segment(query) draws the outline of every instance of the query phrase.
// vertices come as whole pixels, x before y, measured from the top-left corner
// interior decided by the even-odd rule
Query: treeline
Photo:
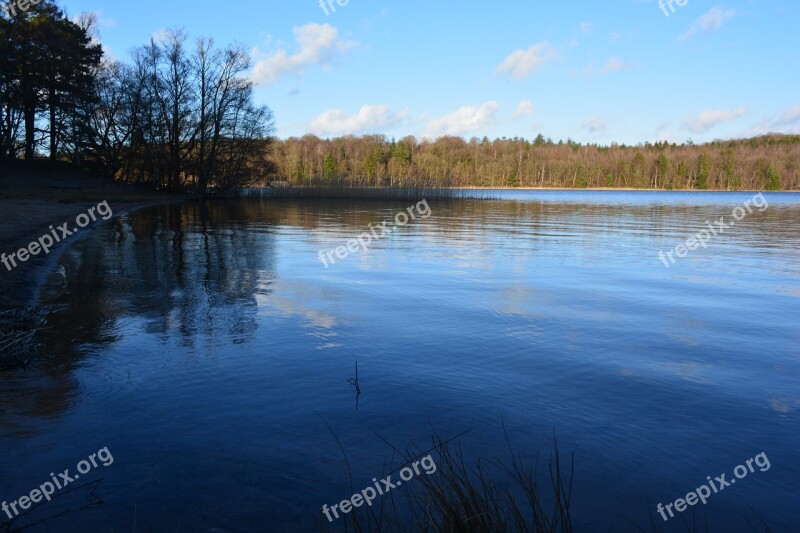
[[[270,109],[253,104],[252,84],[245,75],[251,67],[248,51],[239,47],[217,48],[211,39],[199,39],[190,45],[184,32],[174,30],[134,51],[131,65],[103,59],[103,50],[93,37],[97,20],[89,14],[73,22],[50,0],[45,0],[10,18],[0,18],[0,159],[49,157],[54,160],[67,160],[96,173],[161,189],[206,191],[210,187],[228,189],[247,185],[273,171],[266,158],[275,125]]]
[[[378,135],[323,140],[312,135],[280,141],[274,140],[274,119],[268,107],[254,105],[250,54],[239,46],[219,48],[208,38],[191,42],[183,31],[172,31],[134,50],[130,64],[105,59],[95,34],[96,18],[87,14],[72,22],[53,0],[44,0],[12,16],[0,17],[0,160],[42,158],[69,161],[94,173],[160,189],[205,192],[214,187],[226,190],[283,179],[299,186],[312,185],[434,187],[438,186],[700,189],[800,189],[800,136],[772,135],[741,141],[715,142],[703,145],[658,143],[635,146],[581,145],[570,140],[555,142],[540,135],[533,140],[444,137],[432,142],[409,137],[397,140]]]
[[[444,137],[432,142],[409,137],[397,140],[375,135],[324,140],[312,135],[275,142],[272,153],[280,177],[296,185],[427,186],[604,188],[707,189],[735,190],[742,189],[800,190],[800,135],[771,135],[736,141],[718,141],[703,145],[659,143],[636,146],[614,145],[610,146],[584,145],[569,141],[554,142],[539,135],[533,141],[520,138],[491,140],[474,138],[468,141],[458,137]]]

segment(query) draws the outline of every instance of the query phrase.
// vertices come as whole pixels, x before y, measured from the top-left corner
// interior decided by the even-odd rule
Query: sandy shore
[[[182,201],[182,198],[152,194],[104,180],[96,179],[69,172],[55,175],[50,170],[12,169],[0,179],[0,253],[12,254],[50,232],[49,226],[56,227],[69,221],[69,228],[74,228],[76,217],[104,201],[111,207],[114,217],[152,205]],[[97,216],[97,221],[54,246],[48,254],[38,253],[10,270],[0,262],[0,291],[4,295],[0,304],[0,311],[23,308],[34,305],[41,283],[57,265],[57,259],[66,248],[91,233],[91,229],[108,222]],[[69,188],[59,189],[58,184]]]

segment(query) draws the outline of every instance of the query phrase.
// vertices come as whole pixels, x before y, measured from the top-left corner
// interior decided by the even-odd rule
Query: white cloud
[[[519,103],[516,109],[513,114],[513,118],[519,118],[533,114],[535,110],[534,109],[532,102],[528,100],[524,100]]]
[[[309,128],[313,133],[320,135],[344,135],[374,132],[382,132],[399,124],[408,114],[404,112],[392,113],[389,105],[380,105],[363,105],[355,115],[349,116],[341,109],[332,109],[324,112],[311,121]]]
[[[653,132],[643,132],[641,135],[642,138],[648,138],[653,142],[676,142],[677,140],[676,134],[673,130],[671,121],[665,121],[658,124]]]
[[[786,111],[776,120],[771,125],[771,126],[778,129],[787,128],[793,128],[793,131],[798,131],[800,128],[800,105],[795,105]]]
[[[614,56],[607,59],[602,69],[601,70],[601,74],[606,75],[614,72],[618,72],[630,67],[629,65],[624,59],[617,56]]]
[[[72,17],[71,21],[75,24],[87,30],[92,45],[101,45],[103,49],[105,61],[115,61],[116,59],[109,45],[102,42],[100,29],[114,29],[117,25],[116,19],[110,18],[104,18],[101,11],[88,11]]]
[[[329,65],[333,62],[337,55],[354,47],[357,43],[339,38],[338,29],[328,24],[309,23],[303,26],[295,27],[293,31],[299,49],[297,53],[289,55],[284,49],[280,49],[273,53],[265,56],[257,49],[252,52],[256,62],[253,72],[253,79],[258,84],[268,86],[276,84],[282,76],[291,74],[302,75],[308,67],[315,65],[324,67]]]
[[[491,100],[479,106],[465,106],[449,114],[435,118],[429,121],[423,136],[429,138],[434,138],[446,135],[460,136],[468,133],[477,131],[492,123],[494,117],[500,106],[497,101]]]
[[[706,109],[697,115],[685,117],[681,125],[684,129],[694,133],[705,133],[717,125],[735,120],[741,117],[747,113],[747,108],[743,106],[732,110],[718,110]]]
[[[724,10],[720,5],[712,8],[705,14],[699,17],[690,27],[686,32],[679,37],[679,40],[684,41],[690,39],[699,32],[706,33],[710,33],[720,28],[729,20],[735,16],[736,12],[734,9]]]
[[[80,25],[83,17],[93,17],[96,28],[95,29],[101,28],[112,29],[117,26],[117,22],[115,19],[102,16],[102,11],[99,10],[95,11],[91,11],[82,13],[71,18],[71,21],[76,24]]]
[[[608,127],[607,121],[598,115],[594,114],[581,124],[581,128],[585,130],[590,134],[595,136],[599,136],[605,133]]]
[[[519,49],[513,52],[496,68],[495,75],[497,76],[508,75],[516,79],[525,79],[537,72],[541,71],[546,63],[557,59],[557,53],[555,49],[547,43],[539,43],[528,48],[528,50]]]
[[[786,110],[776,117],[766,117],[758,122],[747,135],[759,135],[769,133],[783,133],[800,134],[800,105],[794,105]]]
[[[593,24],[592,24],[588,22],[582,22],[579,27],[581,32],[585,34],[590,34],[593,30]]]
[[[167,42],[170,34],[170,31],[166,29],[160,29],[150,34],[150,38],[156,43],[159,44]]]
[[[620,41],[624,42],[628,42],[632,40],[635,35],[634,32],[625,33],[617,32],[609,32],[608,37],[609,41],[614,42]]]
[[[656,130],[654,130],[658,133],[662,133],[670,129],[671,125],[671,121],[663,121],[656,126]]]
[[[608,75],[612,73],[617,72],[631,68],[632,65],[621,57],[617,56],[613,56],[608,58],[599,70],[594,64],[588,66],[585,71],[586,77],[591,77],[597,74],[602,75]]]

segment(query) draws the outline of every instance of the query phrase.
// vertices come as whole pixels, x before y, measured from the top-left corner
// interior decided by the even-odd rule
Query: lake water
[[[752,193],[587,192],[495,191],[493,200],[428,203],[430,216],[420,216],[357,252],[324,267],[318,252],[333,249],[412,206],[413,202],[336,203],[244,200],[150,208],[114,220],[73,245],[61,258],[68,277],[51,276],[41,298],[50,312],[46,346],[50,359],[32,370],[0,374],[0,500],[14,501],[105,446],[113,457],[111,466],[98,465],[71,486],[102,479],[94,494],[105,503],[87,507],[87,487],[64,494],[14,522],[16,526],[40,522],[28,531],[316,531],[322,504],[331,505],[351,496],[349,473],[333,431],[346,452],[357,491],[388,470],[392,448],[427,450],[433,430],[445,439],[456,435],[467,459],[508,459],[503,420],[515,450],[540,455],[540,469],[546,474],[554,430],[562,457],[574,453],[573,521],[578,531],[633,530],[624,517],[646,527],[650,514],[665,531],[683,531],[678,517],[664,524],[655,510],[725,472],[764,451],[771,468],[755,471],[696,507],[717,531],[745,531],[750,506],[776,531],[798,531],[800,452],[800,195],[765,194],[769,207],[754,211],[667,269],[659,257],[699,231],[753,197]],[[348,383],[358,362],[360,397]]]

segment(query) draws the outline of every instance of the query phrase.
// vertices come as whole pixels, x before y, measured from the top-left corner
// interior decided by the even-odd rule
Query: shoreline
[[[92,191],[91,194],[70,198],[63,195],[56,197],[46,194],[5,195],[0,201],[0,209],[8,216],[0,225],[0,252],[8,253],[25,246],[47,232],[48,225],[56,224],[74,217],[106,199],[114,210],[112,217],[107,220],[98,220],[82,229],[93,231],[102,225],[118,217],[151,207],[198,200],[196,196],[175,197],[162,197],[147,195],[131,198],[120,195],[118,191]],[[87,236],[90,231],[82,231],[62,241],[46,255],[39,255],[9,271],[0,265],[0,289],[5,295],[4,302],[0,306],[0,311],[35,308],[46,280],[54,270],[59,259],[68,247]],[[688,189],[593,188],[583,189],[544,187],[448,187],[453,190],[468,191],[546,191],[569,192],[581,191],[612,192],[717,193],[721,192],[738,193],[756,193],[760,192],[796,194],[800,192],[787,190],[775,191],[741,190],[732,191],[715,189],[704,190]],[[31,224],[20,225],[20,218],[34,219]],[[34,208],[37,212],[30,216],[25,212]],[[386,189],[381,186],[374,189]]]
[[[699,189],[683,188],[679,189],[633,188],[613,187],[615,188],[597,187],[578,188],[568,187],[531,187],[483,186],[420,186],[402,187],[380,186],[352,186],[348,187],[326,186],[293,186],[287,190],[310,190],[327,189],[333,190],[366,189],[384,190],[399,189],[438,189],[464,191],[474,190],[531,191],[578,191],[627,192],[686,193],[702,193],[717,192],[740,193],[785,193],[800,194],[800,190],[785,189],[777,190],[751,189],[738,189],[734,190],[724,189]],[[282,188],[262,187],[252,187],[253,190],[286,190]]]
[[[92,231],[83,231],[78,235],[74,235],[67,241],[61,241],[65,244],[56,248],[41,259],[41,263],[32,269],[29,278],[31,285],[30,293],[25,308],[37,308],[41,293],[48,278],[52,274],[59,259],[69,248],[87,237],[94,231],[118,218],[147,208],[175,203],[179,203],[184,200],[176,200],[153,201],[136,204],[115,212],[108,220],[99,220],[83,229]]]
[[[0,311],[21,310],[36,308],[45,282],[55,269],[59,259],[68,248],[81,240],[103,225],[125,215],[154,206],[184,202],[191,198],[127,199],[110,193],[100,199],[83,197],[65,206],[64,199],[19,197],[0,199],[0,209],[7,213],[7,217],[0,225],[0,252],[8,254],[26,246],[48,232],[48,227],[72,219],[103,201],[108,201],[114,213],[108,220],[98,219],[76,233],[61,241],[46,254],[33,257],[11,269],[0,265],[0,290],[4,295]],[[27,209],[35,210],[31,217],[22,216]],[[31,221],[27,224],[21,224],[21,219]]]
[[[642,188],[568,188],[546,187],[488,187],[467,186],[463,187],[448,187],[454,190],[495,190],[512,191],[516,190],[551,191],[600,191],[607,192],[612,191],[631,192],[654,192],[673,193],[677,192],[684,193],[699,193],[718,192],[741,193],[789,193],[800,194],[800,191],[794,190],[781,190],[773,191],[742,189],[733,190],[721,189],[664,189]]]

